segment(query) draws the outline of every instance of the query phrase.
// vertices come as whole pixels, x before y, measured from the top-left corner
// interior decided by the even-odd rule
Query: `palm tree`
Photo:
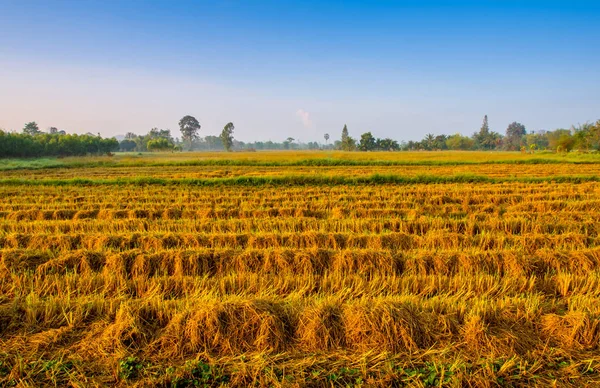
[[[435,143],[435,136],[432,134],[430,133],[426,135],[424,141],[425,139],[425,146],[427,150],[431,150],[434,149]]]

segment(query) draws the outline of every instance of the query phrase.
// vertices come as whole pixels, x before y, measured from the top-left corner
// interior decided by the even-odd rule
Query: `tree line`
[[[241,144],[233,139],[233,134],[235,127],[232,122],[227,123],[219,136],[207,136],[203,138],[199,136],[201,125],[195,117],[186,115],[179,122],[179,126],[181,134],[181,139],[173,137],[169,129],[152,128],[146,135],[137,135],[130,132],[125,135],[125,139],[119,143],[120,150],[128,152],[133,151],[141,152],[150,151],[170,151],[193,150],[209,150],[222,149],[228,151],[232,151],[234,147]]]
[[[566,129],[558,129],[551,131],[528,132],[523,124],[516,122],[509,124],[504,135],[490,130],[487,114],[480,129],[471,136],[462,135],[458,133],[453,135],[442,135],[426,134],[421,141],[411,141],[398,143],[390,139],[375,139],[370,132],[363,133],[358,140],[349,136],[346,124],[342,131],[341,140],[334,143],[334,149],[350,151],[402,150],[406,151],[423,150],[498,150],[532,152],[539,150],[549,150],[561,152],[576,150],[589,151],[600,151],[600,119],[595,123],[587,123]]]
[[[170,130],[153,128],[145,135],[137,135],[133,133],[127,133],[119,145],[121,151],[131,152],[160,151],[171,151],[194,150],[198,151],[221,150],[229,151],[238,150],[268,150],[323,149],[323,146],[316,142],[300,143],[290,136],[282,142],[265,141],[243,142],[235,139],[233,135],[236,126],[231,122],[225,124],[219,136],[211,135],[200,137],[201,125],[195,117],[186,115],[179,122],[180,138],[173,137]],[[334,148],[326,145],[325,147]]]
[[[25,125],[22,133],[11,133],[0,130],[0,156],[5,157],[30,157],[53,156],[81,156],[91,154],[107,154],[119,150],[119,142],[113,138],[103,138],[99,135],[88,134],[82,135],[72,134],[68,134],[53,127],[46,133],[40,131],[38,125],[34,122],[30,122]]]
[[[290,136],[283,142],[262,141],[248,142],[237,141],[233,136],[235,127],[232,122],[226,123],[219,135],[200,136],[201,125],[195,117],[186,114],[179,122],[180,138],[173,137],[169,129],[152,128],[146,135],[139,135],[129,132],[122,141],[88,133],[84,135],[69,134],[52,126],[47,132],[42,132],[35,122],[26,123],[21,133],[13,133],[0,130],[0,157],[79,156],[93,154],[108,154],[118,151],[131,152],[201,150],[291,150],[304,149],[315,150],[322,149],[352,151],[470,150],[498,150],[532,152],[539,150],[551,150],[561,152],[567,152],[573,150],[600,150],[600,121],[551,131],[528,132],[523,124],[516,122],[510,123],[504,135],[490,130],[487,114],[484,118],[481,128],[470,136],[460,134],[442,135],[426,134],[421,141],[399,142],[389,138],[377,138],[370,132],[364,132],[357,140],[351,136],[345,124],[342,130],[340,139],[329,144],[330,134],[324,134],[325,145],[317,142],[300,143]]]
[[[566,129],[558,129],[550,131],[541,130],[528,132],[523,124],[516,122],[509,124],[504,135],[490,130],[487,114],[479,131],[470,136],[465,136],[458,134],[449,136],[428,134],[419,142],[406,142],[406,148],[410,150],[498,150],[532,152],[539,150],[549,150],[561,152],[567,152],[573,150],[589,151],[594,150],[600,150],[600,119],[595,123],[587,123]]]

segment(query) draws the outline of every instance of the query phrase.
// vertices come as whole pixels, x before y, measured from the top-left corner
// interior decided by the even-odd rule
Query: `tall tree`
[[[526,134],[526,129],[524,125],[516,122],[512,122],[507,128],[506,132],[506,136],[504,140],[505,148],[507,150],[513,150],[511,151],[519,150],[524,143],[525,140],[524,137]]]
[[[283,143],[284,149],[290,149],[291,146],[293,149],[292,145],[295,140],[294,138],[290,137],[288,137]]]
[[[344,144],[347,140],[349,137],[349,133],[347,127],[347,125],[345,124],[342,131],[341,138],[342,144]]]
[[[485,150],[491,150],[497,148],[501,144],[502,136],[499,134],[490,130],[488,122],[488,117],[489,116],[485,115],[480,131],[474,134],[473,137],[475,148]]]
[[[35,122],[28,122],[30,123],[26,123],[23,129],[23,133],[25,134],[32,135],[36,135],[40,133],[39,127],[37,123]]]
[[[235,127],[234,126],[232,122],[230,122],[226,124],[221,133],[220,138],[222,142],[224,147],[227,151],[231,151],[231,149],[233,145],[233,132]]]
[[[488,117],[489,116],[485,115],[482,125],[478,133],[473,136],[475,141],[476,147],[482,149],[490,149],[489,138],[489,130]]]
[[[194,116],[186,115],[179,121],[179,125],[182,136],[182,140],[188,143],[190,151],[192,148],[193,142],[198,139],[198,133],[201,127],[198,121]]]
[[[482,126],[480,129],[480,133],[486,135],[484,134],[488,134],[490,130],[489,129],[488,116],[486,115],[485,114],[484,119],[482,125]]]
[[[345,124],[342,131],[341,140],[341,149],[345,151],[351,151],[355,149],[356,145],[356,144],[355,140],[351,137],[350,137],[348,132],[347,125]]]

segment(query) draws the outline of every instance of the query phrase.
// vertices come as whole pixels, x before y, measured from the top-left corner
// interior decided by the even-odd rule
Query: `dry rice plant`
[[[281,154],[256,154],[249,159],[223,160],[208,154],[198,161],[176,154],[173,159],[123,160],[112,165],[91,161],[62,168],[0,171],[0,285],[0,386],[228,386],[321,387],[596,386],[600,384],[600,191],[600,163],[590,160],[568,166],[579,180],[561,175],[568,160],[537,161],[515,154],[509,159],[474,153],[442,154],[436,162],[407,152],[406,161],[389,154],[358,155],[347,159],[315,159],[308,154],[285,161]]]

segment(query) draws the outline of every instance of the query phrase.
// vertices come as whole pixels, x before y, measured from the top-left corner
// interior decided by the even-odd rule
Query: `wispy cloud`
[[[304,127],[307,128],[311,128],[312,126],[312,122],[310,118],[310,114],[304,110],[299,108],[296,112],[296,116],[302,121]]]

